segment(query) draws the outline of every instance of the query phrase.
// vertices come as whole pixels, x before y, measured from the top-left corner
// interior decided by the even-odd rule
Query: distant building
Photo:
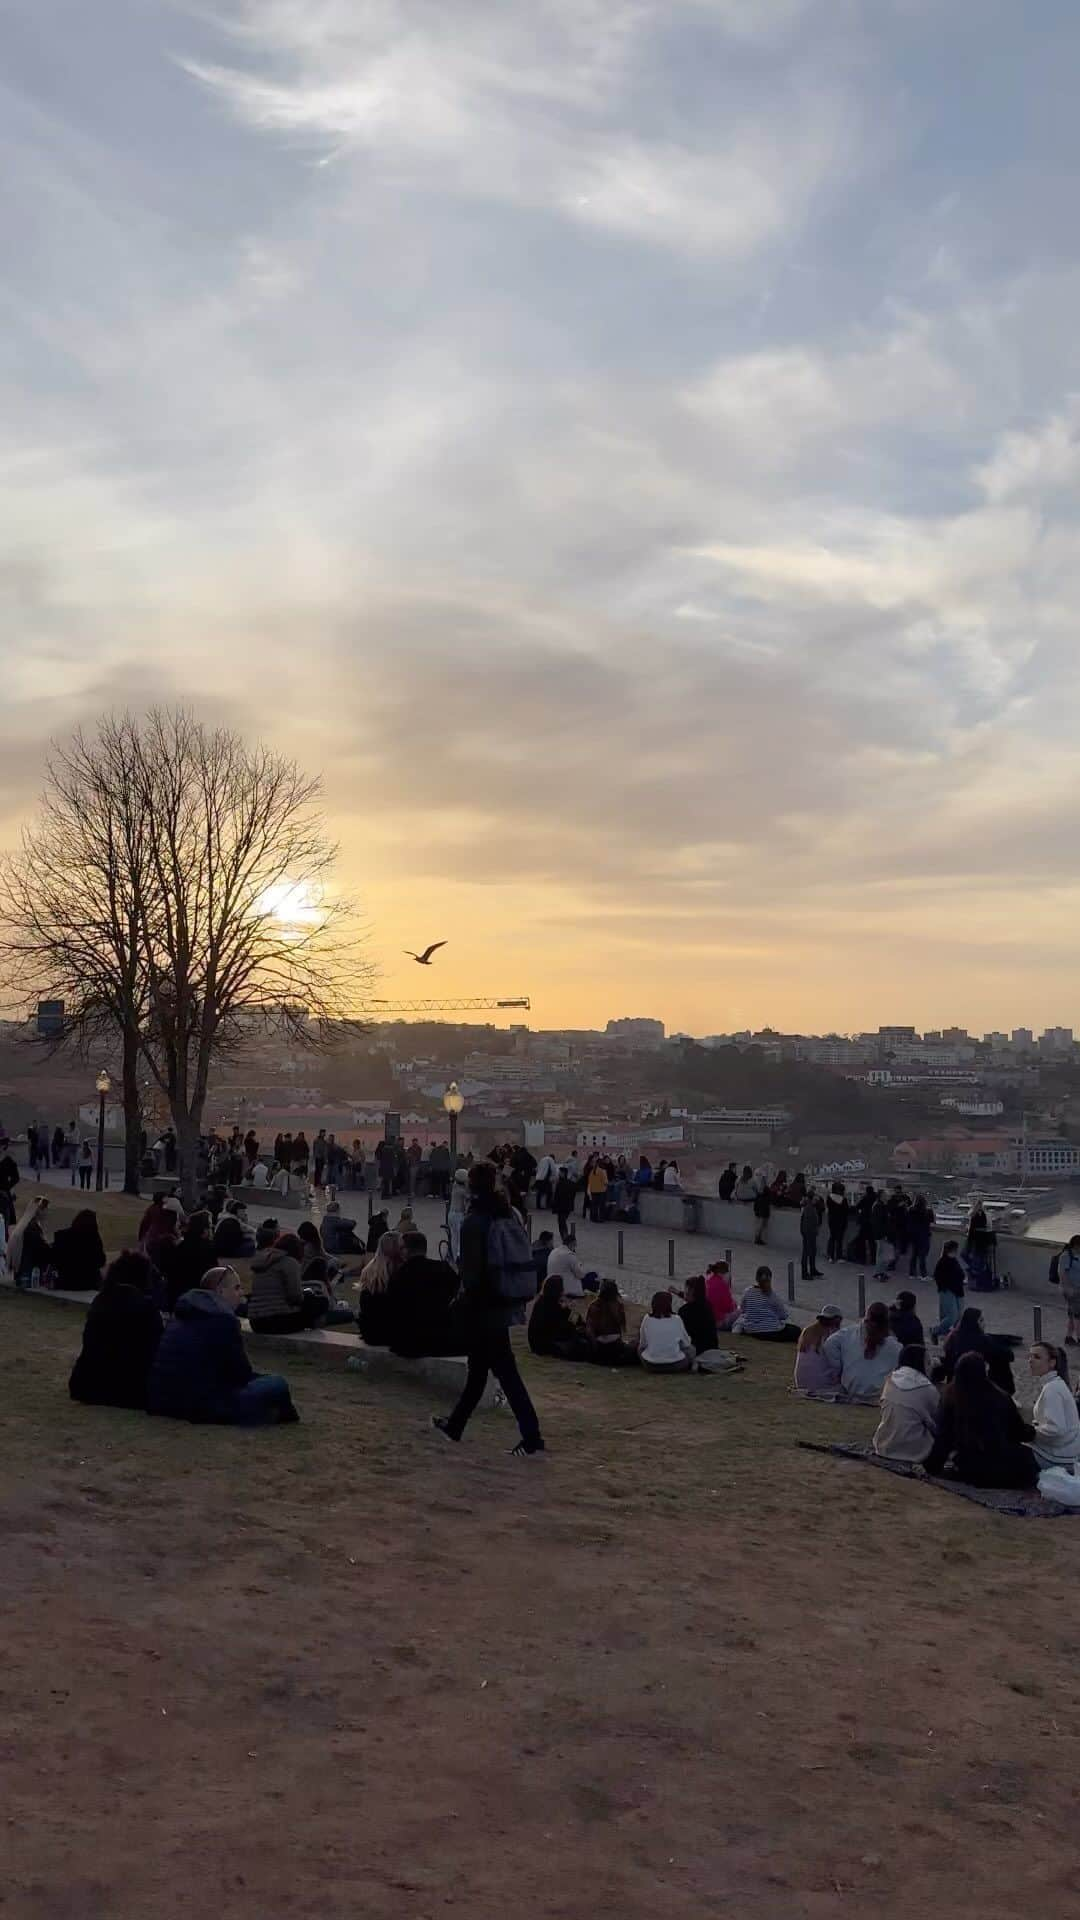
[[[1034,1032],[1029,1029],[1016,1029],[1011,1032],[1010,1046],[1012,1051],[1020,1053],[1027,1053],[1034,1050]]]
[[[1065,1027],[1053,1027],[1046,1030],[1041,1037],[1038,1044],[1041,1053],[1054,1056],[1065,1056],[1073,1052],[1074,1042],[1073,1029]]]
[[[606,1026],[606,1036],[610,1038],[631,1041],[645,1045],[658,1045],[664,1041],[666,1032],[664,1021],[641,1017],[626,1017],[628,1018],[609,1019]]]
[[[725,1127],[734,1132],[780,1132],[790,1126],[792,1119],[791,1113],[781,1108],[763,1109],[731,1109],[726,1107],[705,1110],[696,1116],[697,1121],[713,1127]]]
[[[45,1000],[37,1002],[36,1029],[39,1038],[57,1038],[63,1033],[65,1010],[65,1002],[61,1000]]]
[[[1080,1147],[1060,1139],[1028,1139],[1021,1143],[1018,1154],[1022,1172],[1052,1177],[1070,1177],[1080,1172]]]

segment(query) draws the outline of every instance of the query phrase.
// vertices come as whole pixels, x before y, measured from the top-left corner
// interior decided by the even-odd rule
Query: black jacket
[[[195,1237],[185,1236],[173,1245],[166,1243],[155,1253],[155,1261],[162,1273],[166,1284],[166,1299],[169,1310],[173,1311],[182,1295],[200,1286],[203,1276],[218,1262],[210,1235]]]
[[[1032,1429],[1024,1422],[1012,1398],[998,1389],[988,1398],[977,1420],[961,1429],[956,1416],[953,1391],[950,1387],[942,1396],[940,1425],[933,1447],[924,1464],[927,1473],[942,1474],[951,1458],[955,1476],[975,1486],[1010,1488],[1034,1486],[1039,1471],[1032,1451],[1021,1443],[1032,1435]]]
[[[912,1345],[925,1346],[925,1338],[923,1324],[917,1314],[912,1311],[905,1311],[894,1307],[889,1310],[889,1325],[891,1333],[899,1340],[902,1346]]]
[[[522,1308],[500,1299],[495,1291],[488,1260],[488,1244],[490,1229],[495,1216],[486,1203],[474,1199],[462,1223],[460,1249],[460,1276],[463,1308],[468,1320],[482,1331],[495,1331],[508,1328],[523,1319]]]
[[[173,1319],[162,1335],[148,1381],[147,1401],[149,1412],[197,1421],[217,1418],[231,1395],[255,1376],[248,1360],[237,1315],[209,1291],[193,1289],[177,1300]]]
[[[717,1325],[713,1310],[707,1300],[687,1301],[678,1311],[688,1335],[698,1353],[716,1350],[719,1346]]]
[[[96,1290],[100,1287],[106,1256],[99,1232],[95,1229],[92,1234],[75,1233],[73,1226],[58,1229],[54,1237],[52,1258],[59,1286],[66,1290]]]
[[[459,1289],[458,1275],[447,1263],[416,1255],[405,1262],[391,1276],[386,1291],[389,1344],[392,1350],[404,1356],[419,1356],[444,1343],[449,1324],[449,1309]]]
[[[150,1298],[132,1286],[118,1285],[105,1288],[91,1305],[84,1325],[82,1348],[70,1375],[69,1388],[71,1398],[82,1403],[146,1410],[148,1378],[162,1335],[162,1318]]]

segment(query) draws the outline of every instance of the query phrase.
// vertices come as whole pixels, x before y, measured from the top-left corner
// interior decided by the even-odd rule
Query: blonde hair
[[[360,1290],[376,1293],[384,1292],[392,1275],[403,1262],[404,1250],[400,1234],[396,1232],[386,1232],[380,1237],[376,1253],[360,1272]]]

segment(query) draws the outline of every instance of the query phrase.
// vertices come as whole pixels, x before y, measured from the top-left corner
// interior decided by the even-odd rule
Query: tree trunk
[[[125,1138],[124,1193],[138,1195],[140,1190],[142,1114],[138,1082],[139,1038],[137,1029],[126,1025],[123,1032],[122,1087]]]
[[[198,1153],[198,1126],[184,1106],[179,1101],[170,1101],[172,1120],[177,1142],[177,1172],[180,1188],[180,1195],[185,1211],[191,1213],[199,1204],[199,1188],[197,1167]]]

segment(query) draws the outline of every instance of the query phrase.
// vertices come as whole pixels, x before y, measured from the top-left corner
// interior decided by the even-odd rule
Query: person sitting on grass
[[[164,1277],[168,1310],[173,1312],[177,1300],[182,1294],[200,1286],[204,1276],[216,1263],[211,1231],[211,1216],[209,1210],[199,1209],[189,1217],[179,1240],[171,1245],[167,1240],[158,1239],[148,1251]]]
[[[1040,1468],[1033,1450],[1023,1443],[1033,1437],[1033,1429],[1023,1421],[1013,1399],[993,1383],[989,1376],[984,1355],[973,1350],[961,1354],[953,1377],[942,1393],[940,1421],[937,1436],[924,1464],[927,1474],[956,1478],[974,1486],[997,1489],[1030,1489],[1036,1485]]]
[[[530,1349],[535,1355],[574,1361],[589,1360],[591,1356],[591,1344],[579,1318],[565,1302],[563,1280],[556,1274],[548,1274],[530,1312],[527,1336]]]
[[[547,1263],[545,1278],[556,1276],[562,1281],[566,1297],[581,1298],[587,1288],[587,1283],[590,1277],[570,1247],[561,1245],[550,1252]]]
[[[705,1275],[688,1277],[685,1288],[684,1304],[679,1308],[679,1316],[694,1348],[698,1371],[703,1372],[729,1372],[737,1363],[733,1354],[719,1348],[717,1321],[707,1296]]]
[[[33,1200],[28,1209],[17,1221],[8,1238],[7,1245],[7,1259],[9,1272],[19,1287],[30,1287],[35,1271],[42,1277],[52,1263],[52,1247],[46,1235],[44,1224],[49,1204],[48,1196],[40,1195]]]
[[[1016,1391],[1009,1344],[986,1333],[981,1309],[968,1307],[963,1310],[960,1320],[946,1340],[942,1355],[942,1376],[947,1380],[952,1378],[960,1358],[967,1352],[977,1352],[984,1358],[990,1378],[1003,1392],[1012,1397]]]
[[[1074,1473],[1080,1460],[1080,1412],[1069,1382],[1068,1361],[1064,1349],[1038,1341],[1029,1350],[1029,1369],[1039,1388],[1032,1415],[1034,1434],[1032,1449],[1040,1467],[1062,1467]]]
[[[889,1309],[889,1329],[902,1347],[909,1346],[923,1347],[926,1343],[923,1325],[916,1311],[917,1301],[915,1293],[909,1290],[903,1290],[898,1293],[894,1306]]]
[[[772,1290],[772,1270],[766,1265],[757,1269],[754,1285],[744,1293],[738,1316],[734,1324],[734,1331],[750,1337],[777,1342],[793,1342],[799,1339],[799,1328],[789,1321],[786,1306]]]
[[[287,1382],[280,1375],[258,1375],[248,1360],[237,1315],[245,1299],[239,1277],[231,1266],[215,1266],[205,1273],[200,1286],[178,1298],[173,1318],[163,1333],[148,1377],[147,1404],[151,1414],[202,1423],[254,1426],[298,1421]]]
[[[596,1364],[615,1366],[638,1365],[640,1357],[637,1348],[626,1340],[627,1323],[625,1307],[620,1296],[617,1282],[611,1278],[602,1281],[597,1295],[588,1308],[585,1325],[592,1345],[591,1357]]]
[[[417,1230],[402,1237],[402,1259],[389,1274],[385,1295],[388,1343],[392,1351],[402,1356],[415,1358],[431,1355],[461,1354],[464,1349],[464,1330],[451,1308],[460,1288],[457,1272],[445,1261],[429,1259],[427,1237]]]
[[[322,1240],[326,1253],[331,1256],[361,1255],[365,1250],[356,1234],[356,1220],[343,1215],[339,1201],[333,1200],[326,1205],[322,1223]]]
[[[793,1381],[794,1390],[807,1397],[835,1401],[840,1383],[840,1370],[825,1358],[823,1344],[842,1325],[842,1314],[839,1308],[825,1304],[814,1319],[799,1334]]]
[[[926,1349],[921,1343],[903,1346],[897,1367],[885,1380],[881,1401],[882,1416],[871,1443],[873,1452],[883,1458],[911,1464],[923,1464],[933,1446],[940,1422],[940,1394],[926,1375]]]
[[[680,1318],[674,1314],[672,1296],[668,1290],[660,1290],[653,1294],[649,1312],[642,1320],[639,1332],[639,1355],[644,1368],[655,1373],[689,1372],[693,1369],[695,1357],[694,1346]]]
[[[868,1405],[878,1403],[887,1378],[900,1360],[901,1344],[889,1331],[889,1312],[884,1302],[871,1302],[862,1321],[839,1329],[824,1342],[823,1353],[826,1361],[838,1371],[840,1376],[839,1398]]]
[[[391,1277],[404,1260],[404,1248],[400,1236],[393,1232],[384,1232],[380,1237],[376,1252],[363,1268],[360,1277],[360,1292],[356,1315],[361,1337],[368,1346],[389,1347],[392,1330],[387,1295]]]
[[[77,1213],[69,1226],[61,1228],[54,1234],[52,1262],[58,1287],[62,1290],[75,1291],[88,1290],[97,1291],[101,1285],[106,1256],[98,1226],[96,1213],[90,1209],[84,1209]]]
[[[257,1254],[251,1263],[252,1290],[248,1306],[248,1316],[252,1331],[264,1333],[293,1333],[319,1326],[351,1323],[353,1316],[349,1307],[335,1305],[325,1261],[313,1257],[304,1264],[305,1246],[296,1234],[280,1234],[273,1246]]]
[[[162,1335],[162,1318],[152,1299],[153,1270],[146,1256],[138,1252],[124,1251],[109,1265],[100,1291],[89,1308],[83,1328],[82,1346],[69,1379],[70,1398],[84,1404],[146,1410],[149,1373]]]
[[[733,1293],[728,1262],[724,1260],[715,1260],[706,1268],[705,1281],[706,1297],[715,1317],[718,1331],[731,1331],[738,1316],[738,1306]]]
[[[229,1200],[215,1227],[213,1235],[213,1248],[218,1259],[223,1262],[233,1259],[249,1257],[257,1251],[256,1238],[248,1223],[246,1206],[239,1200]]]

